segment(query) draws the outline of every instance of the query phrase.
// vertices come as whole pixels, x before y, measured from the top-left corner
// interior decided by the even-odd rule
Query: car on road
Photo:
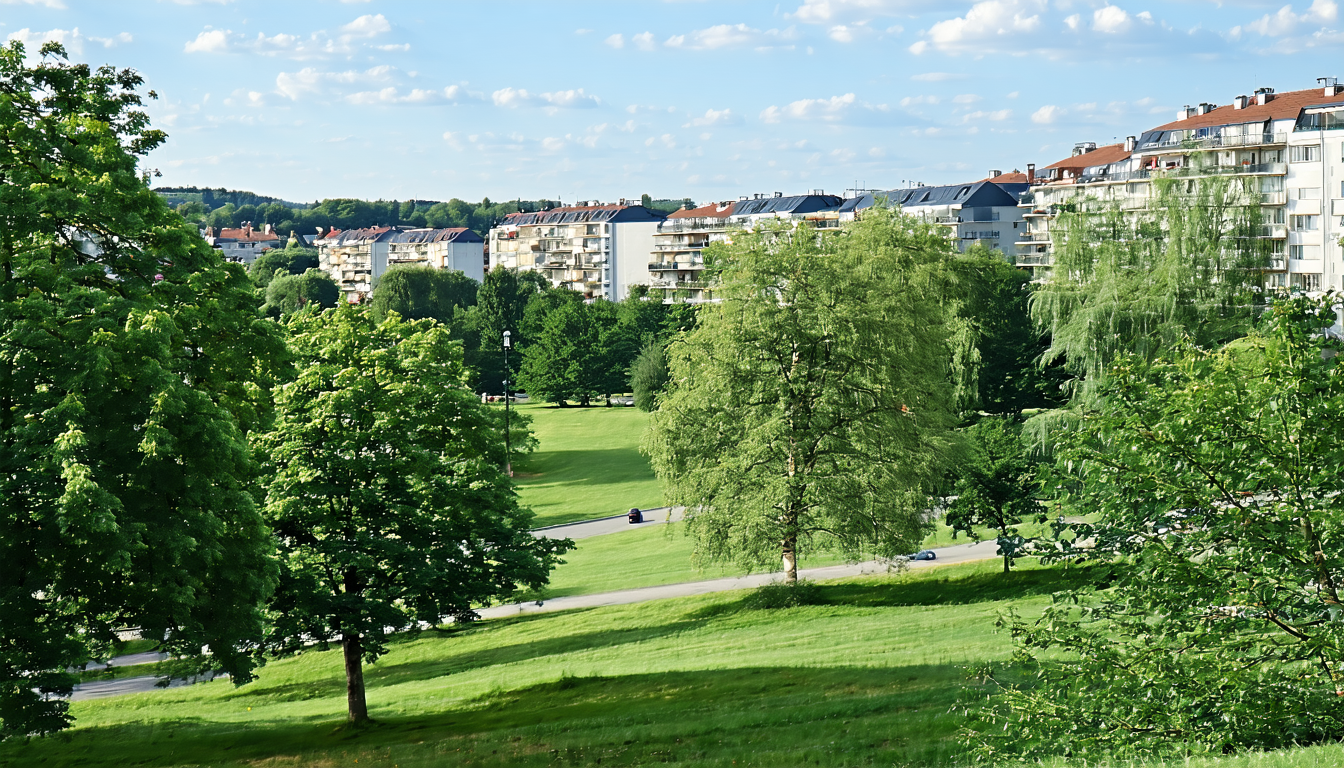
[[[925,549],[907,556],[909,560],[913,561],[936,560],[938,555],[932,550]]]

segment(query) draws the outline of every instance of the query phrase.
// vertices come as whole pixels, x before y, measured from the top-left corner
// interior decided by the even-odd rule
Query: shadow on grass
[[[187,720],[84,729],[23,744],[0,744],[0,764],[81,766],[276,765],[346,765],[359,756],[371,765],[640,765],[658,762],[694,762],[825,765],[947,763],[954,758],[959,717],[951,710],[962,688],[962,671],[953,666],[919,666],[899,668],[810,668],[768,667],[587,678],[569,677],[512,691],[496,692],[437,712],[409,717],[373,713],[378,722],[367,729],[346,729],[337,721],[204,722]]]

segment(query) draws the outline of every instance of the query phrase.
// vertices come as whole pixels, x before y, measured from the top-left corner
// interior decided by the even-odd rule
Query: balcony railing
[[[1014,262],[1018,266],[1050,266],[1052,262],[1052,256],[1048,254],[1036,254],[1032,255],[1017,255]]]
[[[1047,232],[1026,232],[1021,234],[1017,242],[1034,243],[1047,243],[1051,241],[1051,233]]]
[[[671,221],[665,221],[659,224],[657,232],[698,232],[723,231],[729,228],[730,224],[725,220],[689,219],[682,219]]]
[[[690,271],[703,270],[705,265],[692,262],[657,262],[648,264],[649,271]]]

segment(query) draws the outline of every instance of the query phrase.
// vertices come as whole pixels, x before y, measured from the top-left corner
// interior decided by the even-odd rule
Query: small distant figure
[[[641,510],[638,508],[631,508],[628,514],[628,520],[630,524],[638,524],[643,522],[643,518]]]

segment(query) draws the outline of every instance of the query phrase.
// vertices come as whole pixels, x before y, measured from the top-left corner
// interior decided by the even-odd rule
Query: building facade
[[[399,265],[421,265],[460,271],[478,281],[483,279],[483,259],[484,239],[471,230],[463,228],[431,229],[408,229],[389,227],[374,227],[341,231],[333,230],[313,241],[319,252],[319,268],[328,273],[340,288],[347,301],[356,302],[372,294],[374,282],[390,268]]]
[[[1030,224],[1019,264],[1036,269],[1048,268],[1052,262],[1052,222],[1064,205],[1116,205],[1123,211],[1142,211],[1154,197],[1153,181],[1163,178],[1187,180],[1187,189],[1207,178],[1237,179],[1260,209],[1264,221],[1259,235],[1268,241],[1271,257],[1264,284],[1271,288],[1294,288],[1310,292],[1344,289],[1344,254],[1340,241],[1344,236],[1344,91],[1333,78],[1321,78],[1318,88],[1278,94],[1271,88],[1260,88],[1251,96],[1240,95],[1224,106],[1207,103],[1181,109],[1176,119],[1109,147],[1078,146],[1072,157],[1044,168],[1021,203]]]
[[[539,212],[510,214],[489,232],[490,268],[502,267],[518,271],[536,271],[546,276],[552,285],[578,291],[586,297],[620,301],[629,295],[633,286],[648,286],[651,279],[650,256],[655,250],[654,236],[665,217],[640,205],[626,203],[606,204],[592,201],[582,205],[566,206]]]
[[[654,237],[653,253],[648,267],[650,274],[649,295],[667,302],[684,301],[695,303],[712,300],[712,288],[704,276],[704,249],[713,243],[730,241],[730,232],[739,226],[729,223],[736,203],[728,201],[672,212],[658,227]]]
[[[1004,174],[993,170],[989,177],[975,182],[938,186],[924,186],[867,193],[844,201],[839,210],[840,222],[851,221],[881,200],[892,206],[899,206],[901,212],[943,226],[960,252],[976,244],[1000,251],[1010,258],[1016,254],[1019,235],[1024,224],[1019,202],[1019,196],[1029,188],[1026,175],[1018,172]]]
[[[202,234],[208,245],[221,250],[224,260],[250,265],[264,250],[281,248],[281,240],[270,224],[265,224],[262,230],[253,229],[250,223],[246,223],[240,228],[222,228],[216,232],[212,227],[206,227]]]

